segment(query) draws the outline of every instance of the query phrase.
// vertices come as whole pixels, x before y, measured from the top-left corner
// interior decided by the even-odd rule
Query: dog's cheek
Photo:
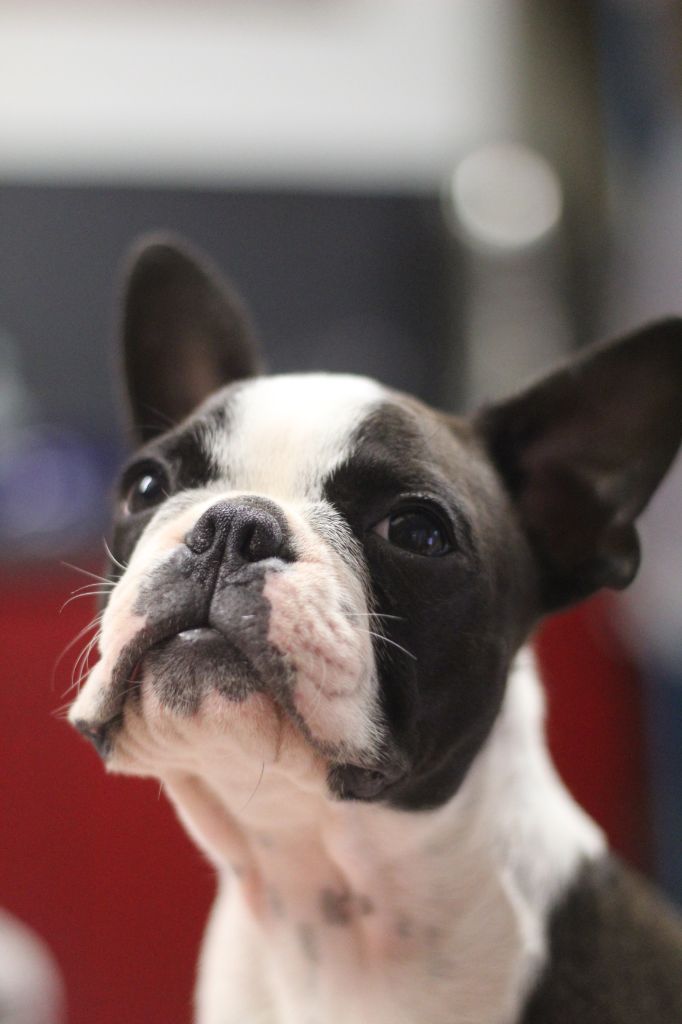
[[[196,508],[188,508],[169,520],[161,518],[150,523],[138,541],[127,568],[113,590],[103,614],[98,649],[100,659],[88,678],[70,712],[72,721],[79,717],[88,719],[93,712],[106,705],[106,694],[114,667],[121,652],[145,627],[148,616],[137,608],[141,586],[159,564],[180,545],[184,536],[193,524],[198,514],[211,502],[207,499]]]
[[[97,646],[99,659],[89,673],[69,711],[71,721],[95,721],[108,718],[107,706],[111,698],[112,674],[120,653],[140,632],[145,626],[146,616],[131,611],[131,605],[139,587],[131,575],[124,576],[115,589],[104,613],[99,640]]]
[[[98,721],[106,716],[107,685],[110,674],[101,659],[90,671],[87,679],[69,709],[68,718],[73,723],[80,721]]]
[[[336,566],[323,562],[299,563],[286,572],[268,574],[263,593],[271,607],[268,640],[285,659],[293,672],[293,705],[315,740],[332,748],[370,753],[375,747],[377,733],[373,651],[367,627],[366,610],[361,595],[353,592],[353,585],[342,586],[338,581]],[[361,625],[352,624],[344,610],[351,606]]]

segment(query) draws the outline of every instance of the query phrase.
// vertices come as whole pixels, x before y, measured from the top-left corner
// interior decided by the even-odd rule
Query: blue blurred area
[[[598,30],[602,92],[616,215],[611,231],[611,257],[603,301],[603,321],[610,331],[624,330],[641,321],[682,311],[682,79],[681,14],[678,4],[630,4],[604,0],[598,6]],[[641,571],[627,598],[632,638],[645,676],[646,715],[657,877],[682,905],[682,591],[679,582],[682,559],[682,465],[679,460],[642,520],[643,560]]]
[[[119,451],[110,444],[95,442],[75,432],[42,423],[6,434],[0,443],[0,558],[14,562],[24,559],[51,558],[60,550],[67,552],[95,543],[99,533],[102,537],[108,527],[107,507],[110,478],[119,459]]]

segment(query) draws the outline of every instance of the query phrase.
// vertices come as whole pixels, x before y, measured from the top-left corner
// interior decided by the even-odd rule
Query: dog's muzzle
[[[149,678],[162,704],[169,710],[183,715],[194,713],[209,687],[232,701],[241,701],[254,692],[266,692],[275,697],[284,690],[288,671],[285,662],[267,641],[269,606],[262,593],[266,572],[281,572],[296,556],[284,515],[274,503],[258,497],[244,496],[238,499],[217,502],[202,514],[176,551],[152,569],[142,582],[132,610],[144,618],[144,626],[117,656],[104,705],[95,721],[75,720],[74,726],[93,743],[102,756],[109,754],[117,731],[123,720],[124,706],[138,696],[142,677]]]

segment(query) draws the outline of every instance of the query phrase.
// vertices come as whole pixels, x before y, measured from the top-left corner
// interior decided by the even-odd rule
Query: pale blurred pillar
[[[59,972],[52,956],[46,946],[35,934],[4,911],[0,911],[0,1024],[61,1024],[65,1020],[63,987]]]
[[[564,299],[561,235],[563,195],[557,171],[540,153],[524,144],[505,142],[477,148],[458,162],[446,187],[446,203],[462,266],[462,319],[465,350],[463,371],[465,380],[451,383],[471,407],[515,390],[552,365],[570,348],[571,339]]]

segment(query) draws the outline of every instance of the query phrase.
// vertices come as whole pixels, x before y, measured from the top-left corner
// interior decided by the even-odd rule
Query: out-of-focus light
[[[557,173],[547,160],[529,147],[516,143],[498,143],[479,148],[461,160],[454,170],[449,185],[449,202],[456,226],[470,242],[483,249],[509,251],[527,248],[542,240],[559,224],[562,208],[562,191]]]

